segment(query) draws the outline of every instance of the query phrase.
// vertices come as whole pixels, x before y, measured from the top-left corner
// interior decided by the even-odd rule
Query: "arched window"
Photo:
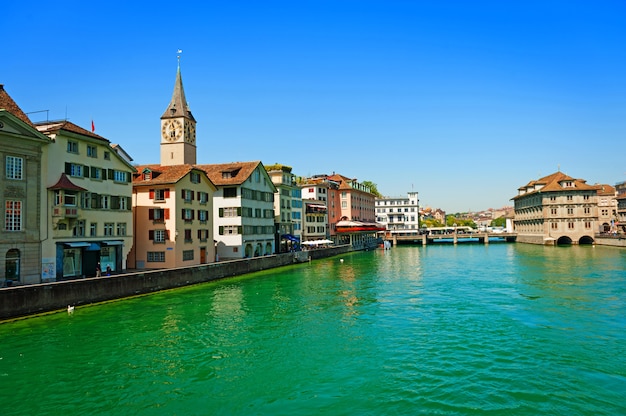
[[[20,279],[20,251],[16,249],[10,249],[6,255],[5,268],[5,272],[6,280],[19,281]]]

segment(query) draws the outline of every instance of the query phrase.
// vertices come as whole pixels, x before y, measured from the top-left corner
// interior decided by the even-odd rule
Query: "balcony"
[[[61,218],[77,218],[78,216],[78,208],[76,207],[66,207],[61,206],[57,207],[53,207],[52,212],[52,217]]]

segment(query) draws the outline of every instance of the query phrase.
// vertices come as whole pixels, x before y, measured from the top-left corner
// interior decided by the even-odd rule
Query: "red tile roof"
[[[0,109],[4,109],[11,113],[22,121],[31,126],[34,127],[33,123],[31,121],[28,117],[15,102],[8,94],[5,90],[3,84],[0,84]]]
[[[68,178],[67,177],[65,173],[62,173],[59,180],[58,181],[55,185],[48,187],[49,190],[63,190],[82,191],[86,191],[86,189],[76,185]]]
[[[563,191],[582,190],[593,190],[597,189],[596,186],[588,185],[585,180],[571,177],[559,171],[539,179],[531,181],[526,185],[517,189],[521,191],[526,190],[528,191],[511,199],[517,199],[524,196],[538,192]],[[570,181],[573,183],[573,187],[569,187],[565,188],[560,184],[565,181]],[[542,187],[535,189],[538,186]]]
[[[133,178],[133,186],[142,186],[168,184],[173,184],[177,182],[187,175],[194,167],[194,165],[187,164],[166,166],[155,164],[150,165],[142,165],[136,166],[137,172]],[[151,179],[145,181],[143,172],[147,170],[151,171]]]
[[[222,164],[213,164],[197,165],[195,166],[205,171],[210,180],[217,186],[237,185],[241,185],[250,177],[257,166],[261,165],[261,161],[252,161],[250,162],[234,162]]]
[[[47,134],[58,133],[58,131],[63,130],[90,137],[101,140],[107,143],[111,142],[107,139],[83,128],[69,121],[65,120],[60,121],[53,121],[41,122],[35,123],[35,127],[42,133]]]

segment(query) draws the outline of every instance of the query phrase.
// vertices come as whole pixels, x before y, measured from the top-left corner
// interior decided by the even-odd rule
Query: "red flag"
[[[95,127],[93,119],[91,123],[91,128],[92,132],[95,132]]]

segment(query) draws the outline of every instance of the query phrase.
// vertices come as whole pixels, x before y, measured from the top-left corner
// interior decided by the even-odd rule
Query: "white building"
[[[409,192],[406,197],[388,197],[376,198],[375,202],[376,210],[376,221],[384,225],[386,229],[386,233],[390,236],[394,234],[400,235],[410,233],[417,233],[420,227],[418,192]]]

